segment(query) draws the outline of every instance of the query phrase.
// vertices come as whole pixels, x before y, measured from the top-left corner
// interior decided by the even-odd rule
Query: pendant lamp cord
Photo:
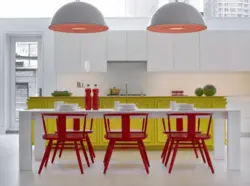
[[[76,0],[76,2],[80,2],[80,0]]]

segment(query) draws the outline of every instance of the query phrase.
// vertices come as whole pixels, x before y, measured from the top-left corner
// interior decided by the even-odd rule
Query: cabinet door
[[[200,33],[200,70],[205,71],[227,71],[227,64],[225,54],[226,56],[225,49],[225,32],[223,31],[205,31]]]
[[[77,34],[76,34],[75,34],[55,33],[54,35],[55,47],[54,45],[55,53],[55,68],[57,72],[72,72],[79,71],[80,66],[81,52],[81,43]]]
[[[143,61],[147,60],[147,32],[145,31],[131,31],[127,32],[127,60],[130,61]]]
[[[173,69],[173,39],[172,34],[162,34],[150,32],[148,32],[148,48],[147,52],[148,54],[147,59],[148,57],[147,66],[147,70],[150,71],[160,72],[167,71],[172,71]]]
[[[225,31],[226,39],[226,56],[227,68],[229,68],[229,70],[236,71],[249,71],[250,69],[250,60],[249,62],[250,56],[250,31],[227,31],[226,33]]]
[[[82,53],[81,54],[81,67],[82,71],[91,72],[107,72],[107,34],[108,33],[105,32],[101,33],[89,34],[82,36],[81,49]]]
[[[125,61],[126,59],[126,31],[111,31],[109,32],[108,33],[108,60],[111,61]]]
[[[180,34],[174,35],[174,70],[177,71],[198,71],[199,69],[199,34],[197,33],[189,33],[187,34]]]

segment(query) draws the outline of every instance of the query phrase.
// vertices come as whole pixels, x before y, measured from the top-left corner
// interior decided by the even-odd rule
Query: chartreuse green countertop
[[[114,108],[114,101],[119,101],[122,103],[135,103],[138,108],[169,108],[170,104],[170,101],[175,101],[178,103],[188,103],[193,104],[197,108],[226,108],[226,98],[222,96],[205,97],[187,96],[176,97],[168,96],[167,97],[161,96],[140,96],[136,97],[110,96],[106,96],[104,97],[100,97],[100,108]],[[148,122],[148,137],[145,141],[146,149],[158,150],[162,149],[166,139],[166,137],[163,133],[163,127],[161,119],[156,119],[150,118]],[[84,108],[84,97],[30,97],[27,102],[29,109],[38,108],[54,108],[54,101],[63,101],[69,103],[78,103],[80,107]],[[103,137],[105,131],[103,121],[102,119],[95,119],[93,127],[94,132],[91,136],[91,140],[93,144],[95,149],[105,149],[107,145],[107,141]],[[206,131],[207,121],[202,121],[201,122],[201,130]],[[213,138],[207,142],[208,148],[213,150]],[[52,127],[49,127],[49,131],[51,132],[55,131],[55,126],[54,121],[50,121]],[[211,129],[211,134],[213,134],[213,123]],[[34,135],[34,130],[32,130],[32,134]],[[118,122],[116,126],[119,126]],[[72,126],[69,126],[70,129]],[[203,126],[202,122],[204,122]]]

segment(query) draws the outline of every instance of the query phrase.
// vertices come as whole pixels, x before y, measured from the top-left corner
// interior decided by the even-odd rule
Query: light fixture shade
[[[109,29],[105,22],[104,18],[101,12],[95,7],[90,4],[83,2],[71,2],[61,7],[55,14],[53,18],[49,27],[50,30],[61,32],[72,33],[92,33],[101,32],[105,31]]]
[[[147,30],[154,32],[165,33],[181,33],[198,32],[207,29],[207,27],[200,12],[197,9],[190,5],[186,3],[180,2],[174,2],[165,5],[158,9],[151,18],[149,26],[148,25]]]

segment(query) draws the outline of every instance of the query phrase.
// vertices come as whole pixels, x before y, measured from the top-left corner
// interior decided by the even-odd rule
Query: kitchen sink
[[[120,94],[118,95],[107,95],[110,96],[146,96],[146,94]]]

